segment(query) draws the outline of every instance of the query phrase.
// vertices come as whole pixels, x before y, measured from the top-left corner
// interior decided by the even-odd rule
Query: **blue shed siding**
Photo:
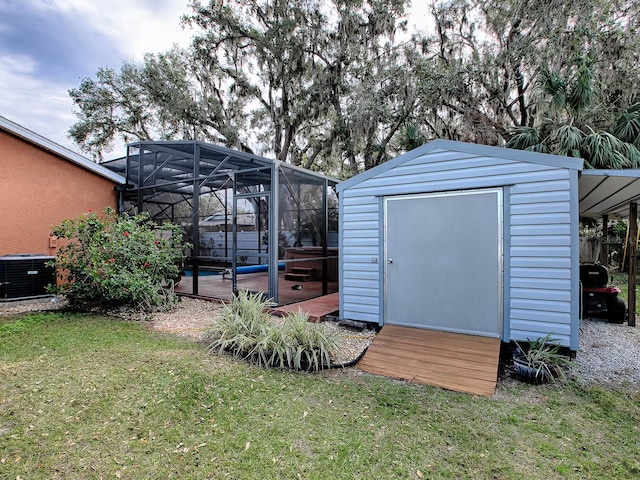
[[[572,273],[577,266],[577,253],[572,250],[573,236],[577,235],[576,214],[577,204],[572,208],[572,184],[571,169],[566,166],[564,157],[558,157],[557,167],[546,155],[543,162],[523,161],[498,155],[499,151],[509,151],[488,147],[495,155],[472,154],[468,151],[434,150],[402,161],[400,156],[391,167],[370,171],[362,181],[355,181],[340,191],[341,241],[340,283],[341,287],[341,317],[382,324],[384,293],[383,276],[384,260],[381,245],[383,232],[381,198],[387,196],[508,186],[506,227],[504,248],[505,262],[505,311],[510,317],[504,319],[504,341],[541,337],[551,332],[565,345],[577,350],[577,332],[572,331],[577,323],[578,307],[575,297],[577,281]]]
[[[511,267],[510,316],[511,338],[518,340],[540,337],[550,332],[561,339],[564,345],[573,347],[574,341],[571,337],[572,316],[578,313],[572,311],[575,307],[572,303],[572,248],[571,189],[569,169],[557,169],[556,180],[545,182],[522,182],[511,188],[512,215],[511,220]],[[550,295],[550,280],[567,280],[555,283],[555,288]]]

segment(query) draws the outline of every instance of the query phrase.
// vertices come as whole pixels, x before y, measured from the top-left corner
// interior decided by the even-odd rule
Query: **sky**
[[[187,46],[193,32],[180,26],[181,15],[191,12],[187,0],[0,0],[0,115],[69,149],[79,152],[79,148],[67,137],[67,130],[75,123],[74,106],[68,94],[69,89],[78,87],[84,77],[94,78],[98,69],[108,67],[118,70],[124,61],[140,61],[145,53],[164,52],[174,44]],[[124,155],[124,148],[105,155],[106,159]]]

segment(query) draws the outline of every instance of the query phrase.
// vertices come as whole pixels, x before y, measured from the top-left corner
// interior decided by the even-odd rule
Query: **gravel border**
[[[580,323],[579,349],[576,355],[574,373],[578,382],[585,385],[598,385],[604,388],[616,390],[620,389],[629,390],[636,393],[640,392],[640,327],[633,327],[623,324],[612,324],[601,320],[585,319]]]
[[[640,393],[640,327],[630,327],[626,325],[611,324],[601,320],[585,319],[580,322],[579,347],[573,366],[572,375],[581,385],[599,386],[611,390],[621,390]],[[114,312],[117,317],[138,320],[148,320],[151,328],[157,331],[170,333],[196,341],[202,341],[207,331],[214,322],[222,303],[183,297],[175,310],[145,315],[129,311]],[[355,359],[375,339],[375,331],[371,330],[360,331],[340,326],[334,322],[323,322],[322,326],[334,331],[338,339],[340,353],[336,359],[336,363],[345,363]],[[28,301],[0,303],[0,317],[29,311],[60,310],[66,307],[65,301],[55,297]]]

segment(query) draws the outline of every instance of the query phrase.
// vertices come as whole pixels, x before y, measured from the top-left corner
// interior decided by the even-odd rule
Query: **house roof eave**
[[[0,130],[3,130],[36,146],[94,173],[110,180],[117,184],[121,185],[125,184],[125,178],[118,174],[86,158],[81,155],[46,138],[4,117],[0,116]]]

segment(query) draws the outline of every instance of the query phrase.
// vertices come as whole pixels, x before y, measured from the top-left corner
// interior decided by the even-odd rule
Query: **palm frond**
[[[591,67],[588,63],[583,61],[578,68],[578,71],[575,78],[571,84],[568,93],[567,102],[574,111],[578,112],[583,110],[590,105],[594,95],[594,85],[593,87],[594,74]]]
[[[418,125],[414,123],[408,123],[402,133],[402,141],[404,144],[403,146],[408,150],[412,150],[422,145],[426,142],[426,138],[422,133]]]
[[[558,108],[564,107],[566,105],[567,93],[567,86],[566,82],[559,72],[546,69],[540,75],[539,83],[543,93],[550,97],[550,102],[553,107]]]
[[[583,156],[593,168],[600,168],[619,169],[631,167],[631,160],[626,157],[623,153],[625,149],[624,142],[608,132],[596,132],[592,131],[585,136],[582,145],[582,150]]]
[[[545,145],[541,143],[542,144],[532,145],[532,146],[525,149],[527,151],[529,151],[539,153],[549,153],[548,149]]]
[[[623,141],[632,144],[636,147],[640,148],[640,104],[635,104],[630,107],[621,114],[615,121],[611,131],[614,135]]]
[[[576,157],[580,157],[580,150],[583,139],[585,135],[583,131],[572,125],[564,125],[553,131],[550,137],[550,143],[553,145],[552,150],[555,154]]]
[[[533,127],[520,126],[512,130],[513,133],[506,143],[506,147],[521,150],[529,150],[541,144],[541,139],[539,131]]]
[[[627,142],[623,142],[620,149],[621,154],[627,159],[628,163],[628,168],[640,168],[640,151],[636,145],[632,143]]]

